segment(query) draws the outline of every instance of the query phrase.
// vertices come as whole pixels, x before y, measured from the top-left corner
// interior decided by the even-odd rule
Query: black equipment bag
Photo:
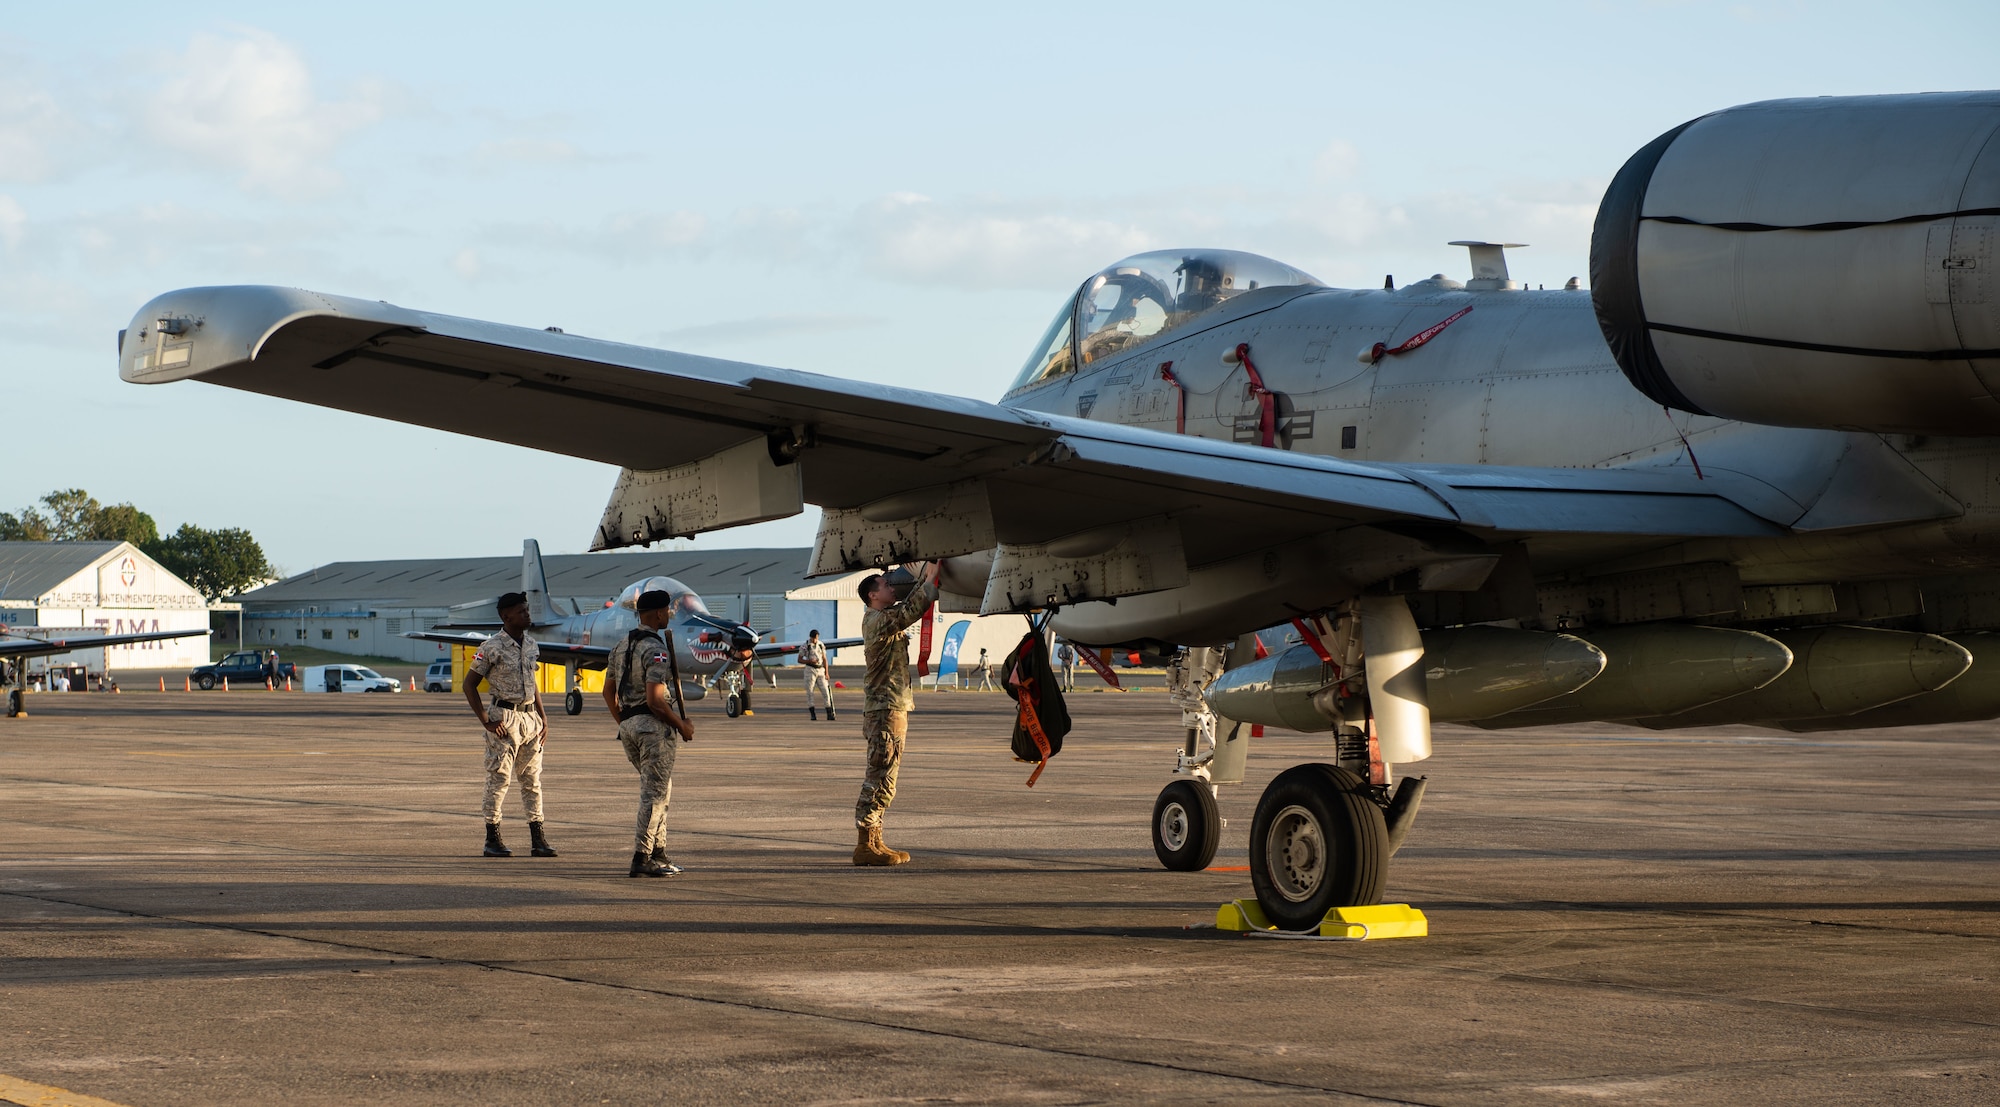
[[[1064,736],[1070,732],[1072,724],[1058,684],[1053,674],[1045,635],[1038,629],[1030,631],[1010,654],[1003,668],[1003,689],[1017,702],[1017,716],[1011,739],[1011,748],[1017,760],[1037,763],[1026,784],[1032,787],[1051,758],[1061,751]]]

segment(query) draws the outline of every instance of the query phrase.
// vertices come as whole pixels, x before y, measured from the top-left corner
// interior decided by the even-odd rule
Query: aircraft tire
[[[576,716],[581,714],[584,706],[584,698],[580,689],[570,689],[564,696],[564,710],[567,715]]]
[[[215,685],[215,679],[211,676],[205,674],[196,678],[195,685],[201,690],[211,690]]]
[[[725,697],[724,705],[727,717],[732,718],[740,717],[742,711],[742,700],[736,693],[732,692]]]
[[[1356,775],[1334,765],[1315,763],[1295,766],[1278,775],[1260,796],[1250,833],[1250,871],[1256,897],[1267,918],[1281,929],[1298,931],[1316,927],[1331,908],[1379,903],[1385,883],[1389,854],[1384,814]]]
[[[1164,867],[1172,871],[1201,871],[1211,863],[1219,845],[1221,821],[1213,790],[1203,781],[1180,778],[1169,783],[1159,795],[1153,809],[1152,836],[1155,852]]]

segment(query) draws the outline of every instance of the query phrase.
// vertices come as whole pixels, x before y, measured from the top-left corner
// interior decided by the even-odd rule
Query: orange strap
[[[1026,682],[1019,698],[1019,720],[1038,750],[1041,759],[1025,783],[1032,788],[1047,765],[1051,746],[1034,708],[1034,682]]]

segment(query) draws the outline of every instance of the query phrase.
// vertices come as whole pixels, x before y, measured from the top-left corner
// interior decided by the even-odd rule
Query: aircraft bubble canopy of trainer
[[[1267,289],[1322,286],[1314,277],[1283,263],[1248,252],[1218,249],[1160,250],[1135,255],[1112,264],[1086,280],[1057,315],[1010,388],[1010,392],[1059,377],[1102,358],[1146,345],[1173,331],[1184,329],[1223,303]]]
[[[636,606],[639,596],[648,591],[666,591],[673,599],[672,611],[676,617],[688,614],[710,614],[701,598],[689,588],[673,578],[664,576],[653,576],[634,582],[623,591],[616,602],[618,606],[636,612]]]

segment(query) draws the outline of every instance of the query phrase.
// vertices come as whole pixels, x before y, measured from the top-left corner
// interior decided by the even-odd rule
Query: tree
[[[193,587],[212,602],[244,590],[270,577],[272,572],[261,548],[248,531],[240,528],[225,528],[212,531],[184,523],[175,533],[142,548],[144,552]]]
[[[49,510],[46,515],[30,505],[19,516],[0,512],[0,539],[34,541],[128,541],[143,548],[146,544],[159,541],[157,525],[150,516],[129,503],[104,506],[82,488],[53,491],[39,501]]]

